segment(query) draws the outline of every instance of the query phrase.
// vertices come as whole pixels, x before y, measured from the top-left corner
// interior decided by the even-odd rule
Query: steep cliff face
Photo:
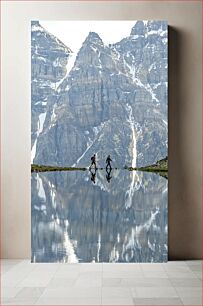
[[[147,22],[138,21],[132,29],[130,35],[119,42],[108,46],[104,45],[98,34],[90,32],[78,53],[70,57],[66,72],[64,71],[57,80],[58,83],[54,95],[49,95],[46,110],[46,117],[44,122],[43,129],[37,139],[36,151],[34,163],[44,164],[85,166],[89,164],[90,156],[96,152],[98,161],[102,165],[106,155],[111,154],[115,166],[133,165],[142,166],[153,163],[167,155],[167,24],[163,22]],[[39,86],[34,91],[34,95],[39,90]],[[33,71],[37,68],[33,62]],[[65,78],[61,76],[66,73]]]
[[[68,48],[59,40],[43,28],[38,21],[32,21],[31,24],[31,97],[32,119],[32,124],[31,128],[32,136],[32,161],[35,155],[37,140],[38,136],[43,132],[43,127],[46,116],[47,105],[49,102],[49,97],[56,94],[56,90],[59,84],[61,79],[65,76],[66,72],[66,66],[71,50]]]

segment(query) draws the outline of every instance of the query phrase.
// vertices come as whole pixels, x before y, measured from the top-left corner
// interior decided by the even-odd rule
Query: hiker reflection
[[[106,178],[108,182],[109,184],[112,177],[111,174],[111,170],[107,171],[106,172]]]
[[[95,185],[96,179],[96,171],[90,171],[91,175],[91,180]]]
[[[97,169],[96,162],[96,154],[94,154],[91,158],[91,162],[90,169],[94,168],[93,167],[94,165],[95,171]]]
[[[112,169],[111,164],[112,160],[110,155],[108,155],[106,161],[106,172],[107,170],[111,172]]]

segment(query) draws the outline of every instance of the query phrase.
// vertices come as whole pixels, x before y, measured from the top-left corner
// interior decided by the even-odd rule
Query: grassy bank
[[[131,168],[133,167],[126,167],[125,169],[129,170],[130,171],[136,170],[141,171],[152,172],[160,175],[166,178],[168,178],[168,159],[167,157],[163,159],[156,162],[156,164],[151,165],[143,167]],[[32,165],[31,166],[31,172],[39,172],[58,171],[85,171],[89,168],[79,167],[81,168],[73,167],[62,167],[56,166],[38,165],[34,164]],[[102,170],[105,168],[99,168],[98,169]],[[113,168],[116,169],[118,168]]]
[[[132,167],[128,168],[131,171],[136,170],[141,171],[152,172],[160,175],[166,178],[168,178],[168,157],[165,158],[156,162],[156,164],[151,165],[143,167],[133,168]]]
[[[77,171],[75,170],[84,171],[88,169],[84,168],[68,167],[51,166],[43,165],[38,165],[32,164],[31,167],[31,172],[39,172],[56,171]]]
[[[159,174],[160,176],[164,176],[163,177],[168,179],[168,171],[163,169],[157,168],[157,169],[149,167],[143,167],[143,168],[138,170],[143,171]]]

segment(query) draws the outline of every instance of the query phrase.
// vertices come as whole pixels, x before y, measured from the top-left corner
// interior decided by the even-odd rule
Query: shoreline
[[[36,173],[40,172],[44,172],[63,171],[85,171],[89,170],[89,167],[64,167],[56,166],[38,165],[32,164],[31,167],[31,173],[36,172]],[[163,168],[156,166],[147,166],[145,167],[138,167],[134,168],[130,167],[119,168],[121,169],[131,171],[138,171],[149,172],[153,173],[158,174],[166,178],[168,178],[168,169],[164,167]],[[97,168],[97,170],[103,170],[106,168],[104,167],[102,168]],[[112,168],[112,170],[115,169],[120,169],[118,168]]]

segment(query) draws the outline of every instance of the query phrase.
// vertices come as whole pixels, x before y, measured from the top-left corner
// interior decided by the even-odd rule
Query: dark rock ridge
[[[63,64],[57,79],[58,85],[47,98],[46,111],[43,127],[37,139],[34,163],[38,164],[51,165],[88,166],[91,154],[96,153],[99,165],[103,166],[106,155],[111,154],[115,166],[143,166],[151,164],[167,156],[167,64],[167,23],[160,21],[138,21],[132,29],[130,36],[123,38],[120,42],[106,46],[97,33],[91,32],[83,43],[78,53],[68,58],[67,72],[65,72],[65,64]],[[35,39],[34,44],[41,44],[45,50],[49,47],[40,39],[41,35],[32,34]],[[33,87],[33,98],[42,88],[43,82]],[[69,49],[64,48],[64,62],[68,55]],[[33,60],[32,65],[33,75],[37,68]],[[42,90],[40,98],[46,94],[46,90]],[[54,65],[50,58],[50,69]],[[32,112],[32,118],[36,115]],[[38,59],[38,54],[34,54]]]

